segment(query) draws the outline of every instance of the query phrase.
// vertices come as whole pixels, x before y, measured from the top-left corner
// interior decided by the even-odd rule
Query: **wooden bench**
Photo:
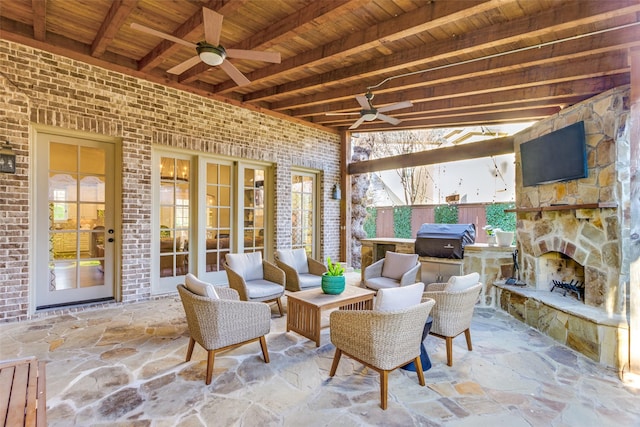
[[[38,362],[35,357],[0,362],[0,425],[7,427],[22,426],[46,426],[45,362]]]

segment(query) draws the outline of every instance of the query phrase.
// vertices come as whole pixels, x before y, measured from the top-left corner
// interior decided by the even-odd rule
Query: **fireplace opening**
[[[559,252],[549,252],[540,256],[538,262],[538,288],[560,293],[567,297],[571,297],[579,301],[584,302],[585,288],[585,267],[566,254]]]

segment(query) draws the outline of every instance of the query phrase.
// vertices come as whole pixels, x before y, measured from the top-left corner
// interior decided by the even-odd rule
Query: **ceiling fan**
[[[361,117],[353,124],[349,128],[350,130],[355,129],[361,125],[365,121],[370,122],[377,119],[385,121],[393,125],[400,124],[401,120],[380,113],[383,113],[400,109],[412,107],[414,105],[409,101],[404,101],[376,109],[373,105],[371,101],[375,95],[370,90],[364,95],[359,95],[355,98],[362,108],[363,109],[356,113],[327,113],[327,115],[343,115],[360,114]]]
[[[210,9],[203,7],[203,20],[205,40],[197,43],[193,43],[136,23],[131,23],[131,28],[195,49],[198,54],[166,71],[171,74],[181,74],[201,61],[211,66],[220,66],[235,83],[239,86],[247,85],[251,82],[232,64],[225,58],[231,58],[253,60],[275,63],[280,63],[281,59],[279,52],[273,52],[233,49],[225,49],[220,43],[223,16]]]

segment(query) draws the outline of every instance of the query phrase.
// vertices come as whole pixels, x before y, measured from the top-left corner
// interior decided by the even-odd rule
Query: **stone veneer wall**
[[[523,289],[497,284],[500,307],[517,318],[564,344],[601,363],[621,369],[628,354],[628,326],[626,316],[628,306],[630,227],[630,151],[629,112],[630,88],[626,86],[608,91],[567,109],[538,123],[515,136],[516,166],[520,164],[519,144],[579,121],[584,121],[587,139],[589,177],[579,180],[523,188],[521,173],[516,174],[516,207],[521,208],[550,207],[557,204],[573,205],[601,203],[615,203],[618,208],[575,209],[522,212],[518,213],[516,237],[523,280],[529,285]],[[538,278],[541,255],[556,251],[568,256],[585,267],[585,304],[556,292],[550,294],[548,284]]]
[[[331,189],[340,176],[340,139],[338,134],[312,125],[305,125],[171,88],[0,39],[0,129],[3,141],[7,139],[18,156],[16,174],[0,174],[0,263],[0,322],[29,318],[32,287],[29,250],[33,228],[30,222],[30,186],[35,172],[31,169],[33,150],[30,144],[31,124],[43,125],[122,138],[122,227],[122,247],[120,276],[122,300],[127,303],[151,298],[151,182],[153,146],[263,161],[273,164],[275,173],[275,216],[274,247],[290,245],[291,169],[297,166],[321,171],[321,224],[319,236],[322,252],[319,257],[338,257],[340,237],[340,202],[331,199]]]
[[[629,197],[630,150],[628,125],[630,88],[626,86],[606,92],[565,110],[540,122],[515,136],[516,165],[520,164],[520,144],[550,132],[580,121],[584,121],[587,141],[587,158],[589,174],[587,178],[565,182],[528,187],[523,187],[520,172],[516,176],[516,207],[521,208],[548,207],[559,204],[617,203],[618,209],[576,209],[519,213],[517,225],[516,238],[520,252],[523,280],[531,286],[541,289],[545,286],[536,275],[536,264],[542,254],[552,251],[560,252],[574,259],[585,267],[585,303],[616,314],[624,313],[629,277],[629,261],[625,259],[625,246],[629,247],[629,235],[630,225],[628,221]]]

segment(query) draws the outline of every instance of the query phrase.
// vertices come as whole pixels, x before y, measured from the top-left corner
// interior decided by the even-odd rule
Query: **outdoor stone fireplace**
[[[496,283],[498,304],[502,309],[549,336],[597,361],[621,369],[628,352],[628,309],[629,263],[625,248],[629,248],[629,191],[628,178],[630,170],[629,127],[629,87],[622,87],[607,92],[566,109],[515,136],[516,168],[520,163],[520,144],[579,121],[584,121],[587,141],[588,178],[571,181],[527,187],[522,186],[521,173],[516,175],[516,200],[517,226],[516,235],[521,277],[526,286],[520,287]],[[573,280],[584,283],[584,297],[581,301],[574,293],[552,290],[554,280],[569,282]]]

